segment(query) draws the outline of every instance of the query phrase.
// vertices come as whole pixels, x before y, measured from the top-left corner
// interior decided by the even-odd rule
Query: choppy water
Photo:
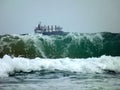
[[[120,75],[114,74],[85,74],[81,73],[77,74],[71,74],[63,75],[63,73],[56,73],[58,74],[53,73],[46,75],[46,74],[41,76],[39,73],[41,72],[37,72],[33,74],[20,74],[18,75],[5,78],[0,78],[0,90],[49,90],[47,89],[52,90],[119,90],[120,88]]]
[[[0,90],[55,90],[120,90],[120,34],[118,33],[101,33],[85,34],[69,33],[71,34],[60,36],[55,36],[33,35],[1,35],[0,38]]]
[[[0,58],[0,90],[46,90],[71,90],[119,90],[120,88],[120,57],[104,56],[97,58],[77,59],[66,58],[56,59],[48,59],[38,58],[32,59],[16,57],[18,58],[12,58],[9,56],[5,55],[1,60]]]

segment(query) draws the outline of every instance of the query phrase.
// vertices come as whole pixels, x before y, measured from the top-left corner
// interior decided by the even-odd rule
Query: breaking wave
[[[120,57],[104,56],[102,56],[98,58],[94,58],[80,59],[63,58],[59,59],[44,59],[40,58],[30,59],[26,58],[18,57],[11,58],[10,56],[6,55],[1,59],[0,60],[0,77],[8,77],[8,76],[13,74],[17,72],[24,72],[28,73],[34,71],[39,71],[41,73],[42,70],[53,71],[51,72],[59,71],[79,73],[112,73],[110,72],[115,73],[119,73],[120,71]]]
[[[74,33],[70,33],[66,35],[56,36],[55,35],[47,36],[38,34],[40,35],[0,35],[0,56],[1,58],[6,54],[10,56],[17,57],[33,58],[37,57],[44,58],[63,58],[67,57],[72,58],[83,58],[94,57],[98,57],[103,55],[120,56],[120,33],[109,33],[106,32],[102,33],[94,33],[90,34]]]

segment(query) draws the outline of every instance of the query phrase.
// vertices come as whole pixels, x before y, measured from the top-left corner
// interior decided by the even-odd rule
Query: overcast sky
[[[109,32],[120,32],[120,0],[0,0],[0,34],[15,34],[30,33],[34,33],[34,29],[40,21],[41,21],[44,26],[44,24],[49,25],[58,25],[62,26],[64,31],[71,32],[78,32],[87,33],[108,31]]]

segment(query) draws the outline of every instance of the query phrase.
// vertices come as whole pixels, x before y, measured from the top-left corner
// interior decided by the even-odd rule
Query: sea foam
[[[13,58],[7,55],[4,56],[4,57],[0,59],[0,77],[8,77],[10,73],[11,74],[16,72],[20,72],[20,71],[24,72],[39,71],[44,69],[45,70],[55,71],[54,70],[66,71],[80,73],[104,73],[106,71],[115,71],[113,72],[119,73],[120,71],[120,57],[105,56],[105,55],[98,58],[94,58],[80,59],[63,58],[57,59],[44,59],[38,58],[32,59],[17,57],[13,57]]]

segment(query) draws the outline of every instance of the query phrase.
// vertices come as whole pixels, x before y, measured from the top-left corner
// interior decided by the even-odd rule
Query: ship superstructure
[[[41,23],[39,23],[37,27],[34,29],[35,33],[38,33],[46,35],[61,35],[66,33],[62,31],[62,27],[56,25],[52,26],[54,25],[49,26],[51,25],[41,25]]]

